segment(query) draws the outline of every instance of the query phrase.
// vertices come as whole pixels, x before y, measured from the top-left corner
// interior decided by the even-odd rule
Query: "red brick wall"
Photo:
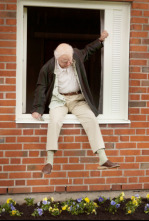
[[[0,0],[0,194],[13,193],[42,192],[85,191],[116,190],[149,189],[149,108],[149,35],[149,0],[137,0],[132,2],[131,19],[130,59],[129,118],[131,121],[131,125],[100,125],[106,145],[106,152],[110,160],[120,163],[121,168],[117,170],[107,171],[97,171],[96,168],[99,160],[97,156],[93,155],[86,135],[81,125],[64,125],[62,129],[59,141],[59,151],[55,154],[53,174],[42,177],[41,170],[45,162],[46,150],[45,152],[46,143],[47,125],[23,124],[15,124],[16,91],[16,9],[17,5],[16,0]]]

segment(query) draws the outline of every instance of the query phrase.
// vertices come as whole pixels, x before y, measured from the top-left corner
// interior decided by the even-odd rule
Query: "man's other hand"
[[[35,113],[32,113],[32,117],[38,120],[40,120],[41,116],[42,115],[37,112],[33,112]]]
[[[104,41],[109,35],[107,31],[105,29],[101,34],[100,38],[99,39],[100,41]]]

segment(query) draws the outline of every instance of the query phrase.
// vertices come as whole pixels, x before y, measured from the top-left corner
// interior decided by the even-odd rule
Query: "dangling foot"
[[[112,163],[111,161],[107,160],[106,163],[105,163],[97,168],[99,170],[103,170],[112,169],[120,167],[121,166],[117,163]]]
[[[51,174],[52,169],[52,165],[49,163],[45,165],[42,170],[42,173],[47,174]]]

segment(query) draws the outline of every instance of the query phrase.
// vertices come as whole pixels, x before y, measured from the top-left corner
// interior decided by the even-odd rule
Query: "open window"
[[[106,29],[110,33],[104,44],[104,48],[95,53],[85,65],[87,70],[89,83],[91,88],[96,105],[100,110],[99,123],[128,123],[128,93],[129,71],[129,41],[130,19],[130,3],[117,3],[85,1],[54,1],[18,0],[18,4],[17,51],[17,98],[16,119],[17,123],[27,123],[38,122],[32,118],[30,112],[33,101],[38,75],[41,68],[49,59],[53,57],[53,52],[57,45],[63,42],[68,43],[75,47],[82,49],[85,45],[98,38],[102,30]],[[65,119],[64,123],[79,123],[75,116],[71,114],[68,114]],[[42,123],[47,123],[49,119],[48,108],[47,108],[44,115],[45,121]],[[91,72],[95,75],[97,80],[93,81]],[[98,92],[100,95],[100,101],[96,97]]]
[[[71,45],[75,48],[83,49],[86,45],[98,38],[99,38],[101,29],[100,26],[101,20],[100,18],[104,11],[96,10],[82,9],[62,8],[40,7],[27,7],[25,8],[27,15],[27,60],[26,64],[27,68],[26,73],[26,98],[23,102],[23,108],[25,114],[29,114],[32,107],[37,80],[39,73],[39,71],[46,62],[53,57],[53,53],[56,47],[61,43],[67,43]],[[85,64],[88,76],[88,81],[90,85],[91,91],[97,108],[100,108],[100,114],[102,114],[102,103],[103,99],[102,97],[103,93],[101,88],[103,84],[102,79],[101,72],[101,50],[98,50]],[[49,114],[48,105],[45,110],[45,114]],[[99,93],[101,98],[99,102]]]

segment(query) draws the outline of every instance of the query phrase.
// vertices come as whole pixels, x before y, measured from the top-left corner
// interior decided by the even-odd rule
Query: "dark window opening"
[[[80,49],[84,49],[85,45],[97,39],[100,35],[100,10],[81,9],[59,8],[33,7],[27,7],[27,22],[27,69],[26,108],[26,113],[30,113],[32,106],[34,97],[34,93],[40,69],[47,61],[53,57],[53,52],[59,44],[64,42],[69,44]],[[102,99],[103,101],[103,80],[101,68],[101,50],[98,50],[85,64],[86,69],[89,83],[93,96],[96,106],[100,109],[100,113],[102,114],[103,104]],[[48,106],[45,111],[45,113],[48,113]],[[100,102],[98,98],[100,92]]]

